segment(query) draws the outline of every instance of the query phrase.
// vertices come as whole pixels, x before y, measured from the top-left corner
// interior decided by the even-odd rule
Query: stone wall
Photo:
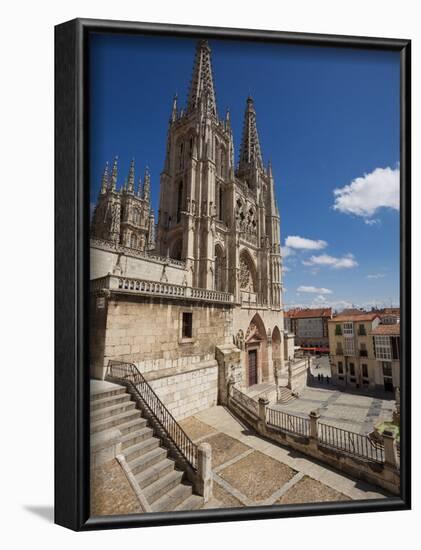
[[[134,363],[175,417],[180,419],[217,404],[218,386],[218,368],[215,356],[215,346],[225,344],[232,341],[232,310],[228,306],[180,300],[175,301],[141,296],[113,296],[99,300],[93,297],[92,331],[93,341],[91,360],[91,375],[98,378],[105,377],[105,369],[110,359]],[[182,312],[192,312],[192,338],[182,338]]]
[[[186,272],[184,268],[147,258],[140,258],[125,254],[120,256],[117,252],[110,250],[105,250],[91,246],[90,251],[90,279],[95,279],[105,276],[110,273],[113,274],[117,263],[120,270],[119,274],[131,277],[160,282],[166,282],[174,284],[184,284]]]
[[[177,420],[193,415],[199,411],[209,408],[217,404],[218,387],[218,369],[217,362],[214,360],[206,363],[199,364],[194,370],[189,370],[172,375],[160,377],[150,381],[150,384],[159,397]]]

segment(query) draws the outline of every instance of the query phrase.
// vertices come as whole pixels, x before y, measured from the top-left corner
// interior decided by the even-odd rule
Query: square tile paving
[[[260,501],[265,500],[292,478],[297,472],[288,466],[258,451],[255,451],[220,471],[219,476],[230,484],[230,485],[253,501]]]
[[[288,504],[311,503],[344,501],[351,500],[349,497],[331,488],[326,485],[307,476],[305,476],[295,484],[281,497],[274,504]]]
[[[214,468],[232,459],[251,448],[238,440],[223,433],[218,433],[209,437],[204,440],[212,446],[212,467]]]
[[[194,441],[200,438],[213,434],[218,432],[214,428],[192,416],[180,421],[180,425],[189,437]]]
[[[230,508],[233,507],[244,507],[244,504],[242,503],[236,498],[227,491],[216,482],[214,482],[213,487],[213,498],[217,500],[217,503],[213,506],[211,502],[209,507],[224,507]]]

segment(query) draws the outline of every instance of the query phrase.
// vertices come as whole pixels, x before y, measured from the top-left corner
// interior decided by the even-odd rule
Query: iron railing
[[[134,364],[115,360],[108,361],[107,377],[127,385],[132,389],[135,394],[164,431],[167,437],[195,471],[197,468],[197,446],[190,439],[165,406],[149,384]]]
[[[270,408],[267,408],[267,424],[293,434],[308,437],[310,436],[310,426],[309,419],[294,415],[278,410]]]
[[[339,428],[319,422],[318,427],[318,434],[319,442],[325,446],[340,450],[356,456],[380,463],[384,463],[384,448],[380,445],[376,444],[367,436]]]
[[[249,412],[258,417],[258,402],[249,396],[242,392],[234,386],[232,386],[232,390],[231,397],[235,402],[244,408]]]

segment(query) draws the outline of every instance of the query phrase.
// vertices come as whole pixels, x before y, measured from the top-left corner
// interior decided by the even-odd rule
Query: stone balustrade
[[[234,299],[233,295],[229,293],[220,291],[203,289],[168,283],[151,281],[115,275],[106,275],[108,276],[97,279],[91,280],[91,291],[96,292],[106,289],[112,291],[134,293],[172,298],[178,298],[201,301],[222,303],[229,304],[233,303]]]

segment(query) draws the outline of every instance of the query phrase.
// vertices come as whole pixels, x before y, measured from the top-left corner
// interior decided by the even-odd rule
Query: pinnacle
[[[190,111],[202,107],[211,114],[216,115],[216,101],[213,81],[211,61],[211,50],[207,40],[200,40],[197,45],[192,79],[187,104],[187,110]]]

